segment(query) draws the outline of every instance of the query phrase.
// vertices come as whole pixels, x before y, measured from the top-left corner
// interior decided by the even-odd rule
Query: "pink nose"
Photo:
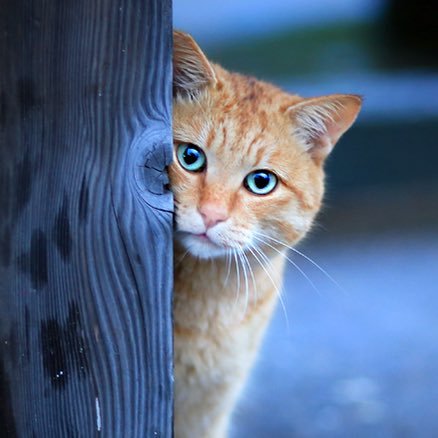
[[[199,209],[199,211],[207,228],[210,228],[214,226],[218,223],[224,221],[228,218],[228,212],[225,206],[218,204],[209,203],[202,205]]]

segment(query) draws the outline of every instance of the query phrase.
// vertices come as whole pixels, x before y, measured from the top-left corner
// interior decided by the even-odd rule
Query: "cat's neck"
[[[232,256],[210,259],[202,259],[192,256],[175,241],[175,286],[175,324],[187,327],[207,327],[213,322],[225,326],[239,324],[247,318],[260,306],[268,301],[274,304],[281,290],[282,273],[284,268],[284,259],[283,254],[272,251],[261,254],[246,253],[240,256]],[[185,304],[188,299],[192,303],[190,308]]]
[[[271,280],[277,277],[277,272],[282,270],[284,265],[284,256],[286,251],[282,248],[273,250],[273,247],[262,250],[240,253],[231,251],[226,256],[205,259],[194,256],[187,250],[175,238],[174,243],[174,268],[176,276],[184,275],[191,279],[192,284],[200,279],[204,281],[207,275],[217,278],[211,286],[223,287],[228,285],[230,279],[247,281],[251,283],[262,277],[270,278],[272,276]]]

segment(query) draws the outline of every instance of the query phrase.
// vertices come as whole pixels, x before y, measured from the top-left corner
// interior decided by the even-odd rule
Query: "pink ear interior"
[[[174,31],[173,68],[173,84],[176,94],[192,95],[200,91],[208,85],[216,83],[216,76],[213,68],[202,51],[190,35],[179,31]]]
[[[321,161],[325,159],[331,151],[338,140],[348,129],[354,122],[360,110],[362,101],[361,97],[356,95],[330,95],[316,98],[306,99],[289,107],[288,112],[292,118],[294,127],[294,133],[299,141],[317,161]]]

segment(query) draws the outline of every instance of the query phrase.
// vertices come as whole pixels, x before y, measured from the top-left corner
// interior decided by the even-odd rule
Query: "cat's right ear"
[[[173,55],[173,90],[174,96],[178,95],[183,96],[195,96],[209,85],[213,85],[217,82],[216,75],[213,68],[202,51],[191,36],[181,31],[173,31],[174,44]]]
[[[296,137],[302,145],[311,155],[317,163],[322,163],[332,150],[339,139],[349,128],[355,120],[361,108],[362,100],[361,96],[355,95],[339,94],[335,94],[316,98],[304,99],[288,108],[287,112],[294,122],[294,133]]]

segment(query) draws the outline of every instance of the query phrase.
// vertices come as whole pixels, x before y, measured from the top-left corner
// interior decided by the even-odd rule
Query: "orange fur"
[[[280,287],[284,265],[284,247],[275,243],[275,239],[293,246],[307,233],[321,204],[324,186],[323,161],[340,136],[350,127],[360,109],[361,99],[354,95],[334,95],[311,99],[288,94],[269,84],[225,70],[218,65],[210,63],[190,36],[180,32],[174,32],[174,114],[173,127],[175,148],[184,143],[194,144],[204,151],[207,162],[206,168],[198,172],[186,171],[176,156],[169,170],[176,210],[174,320],[175,352],[175,438],[222,438],[226,436],[230,415],[246,378],[277,300],[276,287]],[[257,169],[266,169],[276,174],[279,181],[272,193],[257,196],[242,184],[248,174]]]

